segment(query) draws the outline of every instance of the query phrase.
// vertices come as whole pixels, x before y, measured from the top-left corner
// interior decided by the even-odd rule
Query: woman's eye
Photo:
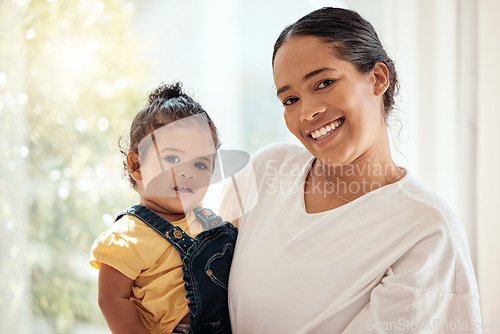
[[[179,158],[177,156],[173,155],[168,155],[170,156],[166,156],[165,159],[166,160],[172,163],[176,163],[180,162]]]
[[[196,168],[201,169],[208,169],[208,166],[204,163],[200,162],[196,162],[194,165]]]
[[[316,89],[320,89],[325,88],[333,83],[334,81],[330,79],[326,80],[324,80],[319,83]]]
[[[287,98],[284,102],[283,100],[283,104],[284,106],[291,105],[293,104],[299,100],[298,98]]]

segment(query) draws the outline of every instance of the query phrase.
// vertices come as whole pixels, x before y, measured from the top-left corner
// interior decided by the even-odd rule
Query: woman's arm
[[[112,333],[116,333],[125,334],[129,333],[134,334],[151,334],[144,326],[139,318],[135,305],[129,299],[132,293],[132,285],[134,281],[109,265],[102,264],[99,272],[98,285],[98,302],[102,313]]]

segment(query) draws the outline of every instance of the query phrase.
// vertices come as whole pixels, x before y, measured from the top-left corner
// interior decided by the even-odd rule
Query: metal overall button
[[[177,230],[176,229],[173,233],[174,237],[177,239],[181,239],[183,236],[181,231]]]

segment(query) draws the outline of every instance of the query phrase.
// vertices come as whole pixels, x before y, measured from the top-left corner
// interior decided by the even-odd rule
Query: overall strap
[[[205,231],[216,227],[221,225],[225,223],[220,216],[216,215],[213,211],[207,208],[203,208],[199,206],[198,206],[193,209],[193,211],[195,214],[197,219],[200,223]]]
[[[180,253],[185,253],[194,242],[194,240],[179,227],[173,225],[168,221],[147,207],[140,205],[134,205],[119,213],[115,221],[119,219],[126,214],[134,216],[141,220],[164,238]]]

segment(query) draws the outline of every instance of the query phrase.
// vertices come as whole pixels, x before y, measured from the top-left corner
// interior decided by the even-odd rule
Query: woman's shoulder
[[[425,186],[425,185],[409,174],[408,177],[399,182],[403,193],[399,193],[400,204],[405,206],[403,214],[410,230],[418,241],[413,240],[414,245],[407,258],[412,258],[423,253],[426,259],[432,258],[431,263],[439,264],[441,272],[445,272],[447,268],[453,272],[450,277],[454,279],[454,292],[477,295],[477,288],[475,284],[474,271],[470,256],[470,251],[466,233],[461,221],[445,199]],[[426,277],[425,273],[420,277]]]
[[[413,221],[424,230],[431,231],[440,231],[443,237],[449,238],[450,244],[460,248],[464,251],[468,252],[468,245],[467,238],[464,227],[456,214],[447,201],[439,195],[432,191],[410,174],[409,177],[401,182],[401,186],[403,193],[401,197],[402,202],[405,206],[407,213],[413,217]]]
[[[400,183],[401,187],[405,194],[407,199],[412,202],[415,207],[424,212],[433,212],[436,217],[440,217],[443,222],[451,223],[457,221],[457,218],[450,206],[441,196],[432,191],[411,174]]]

